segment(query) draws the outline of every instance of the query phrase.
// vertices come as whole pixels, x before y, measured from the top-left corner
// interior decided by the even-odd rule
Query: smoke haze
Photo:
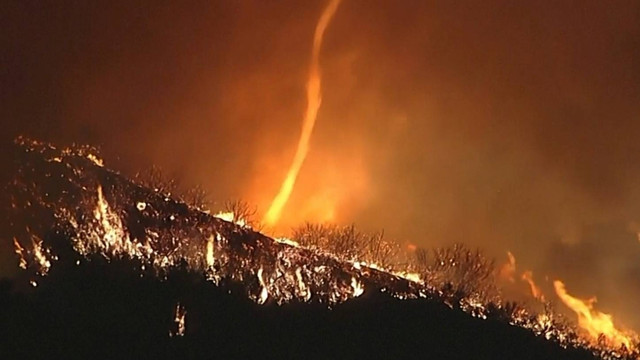
[[[640,97],[640,3],[636,1],[526,2],[500,1],[396,1],[344,0],[326,32],[319,62],[322,69],[322,101],[308,155],[279,226],[272,231],[282,232],[305,220],[353,223],[365,229],[384,228],[388,236],[427,248],[461,241],[505,260],[508,249],[517,257],[519,270],[532,269],[546,294],[552,295],[552,280],[562,278],[571,294],[584,298],[597,295],[601,308],[639,330],[640,278]],[[0,54],[2,141],[9,141],[19,134],[60,143],[88,143],[101,147],[106,164],[130,176],[155,164],[186,187],[202,185],[214,202],[243,197],[264,213],[283,180],[296,147],[306,102],[305,87],[314,28],[325,1],[207,1],[1,2]],[[3,275],[15,268],[10,245],[3,245],[0,270]]]

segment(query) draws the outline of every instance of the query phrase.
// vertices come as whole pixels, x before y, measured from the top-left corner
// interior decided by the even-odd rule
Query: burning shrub
[[[192,207],[201,211],[206,211],[209,207],[210,203],[207,198],[207,192],[200,186],[183,188],[179,182],[167,176],[160,167],[153,166],[145,170],[136,174],[134,179],[137,184],[146,188],[152,189],[157,193],[176,199],[187,204]]]
[[[384,240],[384,231],[369,233],[362,232],[356,229],[354,225],[344,226],[321,224],[306,223],[303,226],[293,229],[293,240],[306,247],[316,248],[330,253],[335,255],[342,259],[363,261],[370,264],[374,264],[378,267],[386,269],[393,268],[400,253],[400,247],[396,242]]]
[[[160,168],[156,166],[153,166],[145,170],[136,174],[135,178],[136,182],[143,186],[154,190],[155,192],[168,195],[175,194],[178,189],[178,184],[175,180],[164,175],[164,174]]]
[[[355,229],[354,225],[342,227],[335,225],[306,223],[304,225],[293,230],[293,240],[304,246],[316,248],[333,254],[341,258],[351,260],[355,260],[364,242],[363,239],[364,235]]]
[[[393,268],[397,265],[399,256],[401,255],[401,250],[399,244],[394,241],[389,241],[384,239],[384,231],[375,232],[375,233],[364,235],[364,243],[362,247],[362,258],[366,261],[385,269],[389,269]]]
[[[415,260],[417,270],[425,281],[441,291],[446,298],[450,298],[455,306],[460,305],[460,300],[467,298],[475,298],[484,303],[491,302],[498,297],[498,292],[493,275],[495,271],[494,261],[487,258],[478,250],[473,251],[461,244],[454,244],[453,246],[433,249],[430,256],[428,250],[420,249],[416,251]]]
[[[49,144],[18,142],[19,167],[10,191],[11,215],[21,221],[8,221],[16,227],[14,246],[21,267],[44,277],[54,261],[78,265],[77,259],[104,259],[108,262],[133,264],[133,268],[165,276],[174,268],[202,273],[216,285],[235,282],[254,301],[263,304],[272,299],[278,303],[297,301],[337,304],[378,289],[400,299],[437,298],[474,316],[501,320],[530,330],[539,336],[556,341],[563,346],[585,348],[604,359],[638,359],[637,340],[630,343],[632,350],[611,348],[603,339],[593,344],[580,339],[575,331],[552,308],[535,314],[519,304],[500,301],[494,280],[494,263],[477,250],[473,251],[459,244],[430,251],[417,248],[412,264],[402,264],[404,254],[396,242],[384,240],[384,232],[364,233],[351,226],[306,224],[294,230],[294,240],[308,249],[301,248],[288,239],[274,240],[238,223],[242,220],[251,222],[256,211],[242,201],[226,203],[233,219],[227,220],[191,207],[175,198],[175,182],[163,183],[161,174],[157,170],[149,177],[157,182],[149,189],[103,167],[102,161],[88,150],[57,149]],[[176,336],[184,333],[185,310],[178,305],[175,312]],[[205,195],[201,193],[193,200],[203,204]],[[315,248],[335,255],[330,257]]]
[[[183,201],[193,207],[202,211],[206,210],[208,208],[209,202],[207,199],[207,193],[201,186],[198,186],[188,189],[182,197]]]
[[[257,209],[255,206],[251,206],[248,202],[241,200],[230,200],[225,202],[224,209],[224,213],[231,214],[233,215],[231,221],[238,224],[240,223],[253,229],[256,231],[260,231],[262,227],[257,218]]]

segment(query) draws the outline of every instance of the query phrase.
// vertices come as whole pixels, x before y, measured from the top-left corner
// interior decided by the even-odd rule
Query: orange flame
[[[541,301],[545,301],[544,295],[543,294],[541,290],[535,283],[533,279],[533,275],[532,271],[528,270],[529,271],[525,271],[522,275],[521,278],[529,284],[533,297]]]
[[[20,244],[16,238],[14,237],[13,241],[14,241],[15,252],[19,257],[19,267],[23,269],[27,269],[27,262],[25,258],[25,250]]]
[[[185,317],[186,313],[185,307],[179,303],[176,305],[175,312],[174,320],[176,327],[176,332],[170,332],[169,335],[171,337],[176,336],[180,336],[180,337],[184,336],[186,330]]]
[[[514,276],[516,272],[516,260],[514,255],[509,251],[507,251],[508,260],[509,261],[502,265],[499,271],[499,275],[501,279],[507,280],[512,283],[515,282]]]
[[[307,84],[307,106],[303,122],[302,130],[295,155],[286,177],[278,193],[272,202],[263,220],[266,225],[273,225],[279,220],[283,207],[287,203],[296,181],[299,172],[308,152],[310,139],[321,102],[321,77],[319,63],[319,53],[325,31],[328,25],[336,11],[341,0],[332,0],[323,12],[316,27],[314,37],[309,77]]]
[[[631,350],[632,336],[621,331],[614,326],[612,316],[598,311],[593,308],[597,298],[585,300],[581,300],[572,296],[567,293],[564,283],[557,280],[554,283],[554,287],[557,294],[564,303],[566,305],[578,315],[578,325],[582,328],[592,337],[592,339],[597,341],[601,334],[610,344],[620,347],[623,345]]]
[[[211,268],[212,266],[213,268],[215,260],[214,253],[214,239],[211,235],[208,239],[207,243],[206,254],[206,260],[207,266]]]
[[[223,212],[219,212],[213,216],[222,220],[223,220],[234,223],[242,227],[247,227],[247,222],[246,220],[242,218],[237,216],[233,211],[221,211]]]

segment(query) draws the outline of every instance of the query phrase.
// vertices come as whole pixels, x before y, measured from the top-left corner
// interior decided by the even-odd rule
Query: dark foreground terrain
[[[205,281],[202,275],[176,269],[163,282],[151,274],[140,276],[140,272],[130,271],[136,265],[124,260],[109,263],[98,257],[78,265],[58,266],[33,289],[24,289],[28,279],[6,280],[0,284],[0,352],[2,359],[193,359],[295,358],[318,359],[424,358],[431,359],[591,359],[591,355],[579,350],[566,350],[525,330],[496,321],[475,319],[460,311],[450,309],[441,303],[425,300],[399,300],[380,293],[366,292],[360,297],[335,306],[331,310],[322,304],[294,303],[279,305],[268,301],[265,305],[255,304],[231,284],[214,285]],[[187,308],[185,336],[170,336],[169,332],[177,329],[173,318],[178,301]]]

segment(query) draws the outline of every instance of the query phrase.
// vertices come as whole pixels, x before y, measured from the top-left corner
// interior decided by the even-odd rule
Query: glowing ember
[[[352,277],[351,284],[352,289],[353,287],[353,295],[354,297],[358,297],[364,293],[364,288],[362,284],[355,279],[355,277]]]
[[[264,304],[266,301],[268,297],[268,291],[267,286],[263,278],[263,268],[260,268],[257,273],[257,276],[260,283],[262,287],[259,298],[258,297],[257,302],[260,304]]]
[[[175,336],[184,336],[186,330],[185,317],[187,312],[184,306],[181,306],[179,302],[176,306],[175,311],[174,320],[176,328],[175,332],[170,332],[169,335],[170,337]]]
[[[311,292],[307,287],[304,281],[302,274],[302,269],[298,268],[295,273],[296,275],[296,280],[297,278],[300,294],[307,302],[311,297]]]
[[[101,239],[99,239],[104,247],[114,247],[125,238],[128,240],[128,235],[124,232],[121,221],[118,215],[113,213],[110,208],[108,203],[104,197],[102,187],[98,185],[97,190],[97,205],[94,211],[94,216],[101,226],[102,233]]]
[[[632,335],[626,334],[622,331],[616,328],[611,315],[600,312],[594,309],[595,298],[587,300],[581,300],[572,296],[567,293],[564,283],[557,280],[553,282],[557,294],[564,303],[566,305],[578,315],[578,320],[579,326],[587,332],[591,337],[593,341],[597,341],[602,334],[608,342],[619,347],[623,345],[630,350],[632,346]]]
[[[27,269],[27,262],[25,258],[25,249],[21,246],[16,238],[14,238],[14,244],[15,252],[19,257],[19,267],[23,269]]]
[[[207,242],[206,262],[208,267],[213,267],[214,263],[214,240],[213,236],[210,236]]]
[[[47,257],[48,250],[44,249],[42,240],[35,236],[32,236],[33,254],[35,259],[39,265],[39,273],[42,275],[46,275],[51,267],[51,263]]]
[[[96,165],[102,167],[104,166],[104,161],[100,158],[94,154],[90,153],[89,153],[85,156],[90,160]]]
[[[324,33],[337,9],[341,0],[332,0],[323,12],[315,29],[309,78],[307,82],[307,108],[305,113],[301,135],[298,144],[297,149],[290,167],[278,193],[272,202],[263,220],[266,225],[273,225],[279,220],[283,207],[287,202],[295,184],[299,172],[306,157],[309,147],[309,143],[321,102],[321,78],[319,62],[319,55]]]

